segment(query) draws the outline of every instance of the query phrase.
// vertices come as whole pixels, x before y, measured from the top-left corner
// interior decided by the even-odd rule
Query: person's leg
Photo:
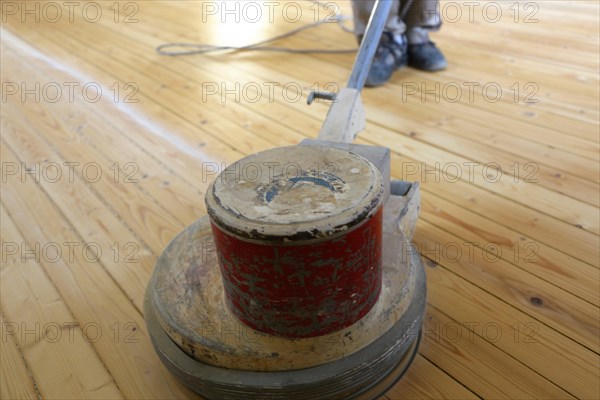
[[[371,87],[383,85],[391,78],[394,71],[406,65],[408,57],[408,45],[405,34],[406,26],[399,17],[398,13],[400,0],[394,0],[390,14],[386,22],[385,27],[378,46],[365,83],[365,86]],[[352,10],[354,17],[354,32],[360,44],[365,32],[372,11],[375,4],[375,0],[352,0]]]
[[[364,34],[372,11],[376,0],[352,0],[352,5],[354,24],[354,32],[356,36],[361,38]],[[399,0],[394,0],[392,6],[390,13],[386,22],[384,30],[396,34],[404,34],[406,29],[404,22],[399,17]]]
[[[376,53],[368,74],[365,85],[369,87],[380,86],[389,80],[395,70],[406,65],[408,48],[405,34],[406,26],[400,18],[398,13],[400,0],[394,0],[390,14],[388,18]],[[359,43],[362,41],[375,1],[376,0],[352,0],[352,4],[354,20],[354,31]]]
[[[408,65],[421,70],[430,71],[437,71],[447,68],[447,62],[442,53],[429,38],[429,33],[440,29],[442,22],[437,0],[413,0],[412,3],[405,3],[411,0],[404,0],[404,4],[409,6],[406,11],[406,15],[403,16],[407,29],[406,33],[408,41]]]

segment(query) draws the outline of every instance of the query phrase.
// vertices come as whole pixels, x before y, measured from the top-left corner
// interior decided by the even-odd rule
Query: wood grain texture
[[[480,330],[476,324],[461,324],[451,319],[432,306],[426,315],[424,326],[422,354],[446,371],[452,370],[453,377],[458,380],[467,384],[470,390],[485,398],[572,398],[569,394],[550,381],[502,351],[490,343],[489,339],[493,337],[492,329]],[[468,377],[475,375],[479,376],[480,380],[467,383]]]
[[[0,294],[3,311],[11,324],[4,324],[5,330],[9,329],[23,356],[36,383],[36,388],[43,398],[88,399],[116,399],[123,398],[118,388],[93,349],[91,342],[96,340],[99,333],[94,325],[80,326],[74,318],[39,264],[40,258],[44,257],[50,262],[62,256],[56,242],[42,243],[34,241],[29,253],[8,256],[13,252],[11,247],[4,247],[12,250],[5,254],[7,263],[3,265],[1,272],[2,282],[11,282],[3,285]],[[1,213],[3,224],[3,243],[18,246],[25,246],[26,242],[15,227],[8,214],[2,206]],[[4,238],[10,236],[10,242]],[[36,253],[36,247],[41,250]]]
[[[79,7],[70,21],[66,7],[59,22],[11,12],[3,2],[1,36],[2,123],[1,127],[2,351],[0,398],[196,398],[167,372],[153,352],[141,315],[143,294],[157,256],[176,234],[205,213],[203,195],[215,172],[248,154],[316,136],[328,110],[327,103],[304,104],[310,89],[345,84],[354,55],[292,55],[258,52],[169,58],[155,54],[154,47],[169,40],[240,45],[284,32],[315,20],[311,2],[298,2],[303,18],[292,24],[276,12],[272,23],[220,22],[220,15],[207,17],[201,1],[97,2],[103,16],[93,24]],[[383,398],[600,398],[599,289],[600,276],[599,160],[599,3],[580,1],[481,2],[470,21],[468,6],[462,2],[441,1],[446,23],[433,38],[450,60],[449,69],[432,75],[406,68],[397,72],[387,86],[362,93],[368,122],[356,143],[390,147],[393,177],[421,182],[422,208],[414,245],[423,252],[428,276],[428,308],[422,348],[408,374]],[[56,320],[78,323],[74,342],[26,343],[5,330],[22,322],[43,324]],[[343,48],[356,46],[353,36],[341,32],[336,24],[327,24],[277,43],[281,46]],[[499,102],[486,101],[478,91],[470,101],[465,82],[498,83],[504,92]],[[41,260],[20,262],[21,250],[9,257],[5,243],[24,242]],[[49,254],[35,253],[36,244],[60,243],[64,256],[54,263]],[[458,102],[430,90],[456,84],[465,88]],[[98,102],[84,100],[80,89],[86,84],[99,85],[104,93]],[[104,335],[96,342],[83,340],[83,327],[98,326]],[[297,102],[285,97],[281,88],[290,83],[301,88]],[[503,10],[497,23],[483,17],[483,6]],[[526,83],[536,84],[535,102],[526,102]],[[62,87],[62,98],[52,102],[52,85]],[[70,101],[65,81],[79,84]],[[461,19],[451,21],[454,3],[463,11]],[[349,1],[338,1],[341,12],[350,13]],[[63,179],[51,180],[56,164]],[[133,24],[123,21],[136,10]],[[20,84],[34,91],[23,96]],[[273,82],[273,97],[265,89]],[[66,243],[75,246],[71,255]]]
[[[66,258],[51,263],[52,259],[41,258],[44,269],[73,313],[73,317],[82,327],[91,324],[101,332],[106,332],[93,345],[125,397],[132,398],[179,398],[194,397],[190,392],[176,382],[170,375],[151,351],[151,347],[140,311],[134,308],[130,301],[107,273],[96,254],[73,252],[73,262]],[[52,242],[56,236],[65,242],[81,248],[92,242],[82,240],[40,186],[29,180],[8,180],[4,187],[11,195],[3,196],[3,203],[27,239],[29,245],[33,248],[35,241],[46,244]],[[2,159],[6,162],[15,163],[19,161],[4,142],[2,148]],[[17,192],[13,185],[21,188],[22,197],[11,194]],[[47,220],[54,221],[51,228],[46,225]],[[62,195],[73,193],[68,190],[61,190]],[[51,374],[54,369],[50,368],[45,371]],[[93,216],[94,210],[90,208],[89,213]],[[108,254],[109,249],[105,249],[104,253]],[[8,130],[5,124],[3,132]]]
[[[2,340],[2,345],[0,348],[0,356],[2,361],[0,365],[0,398],[5,399],[37,399],[40,397],[35,388],[35,383],[33,379],[21,352],[17,346],[15,338],[11,336],[11,331],[7,331],[8,326],[3,317],[0,320],[2,324],[3,328],[0,332],[0,340]]]

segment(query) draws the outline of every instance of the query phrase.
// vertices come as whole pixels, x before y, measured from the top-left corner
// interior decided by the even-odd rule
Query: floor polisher
[[[360,94],[393,2],[380,0],[375,5],[347,87],[336,94],[313,92],[309,99],[326,98],[334,100],[318,138],[305,140],[299,145],[273,149],[246,157],[224,169],[208,189],[205,198],[208,214],[176,236],[159,258],[146,292],[144,307],[145,320],[156,351],[167,368],[186,385],[209,400],[294,400],[377,399],[405,373],[417,352],[426,301],[426,281],[420,257],[410,244],[419,211],[419,185],[390,179],[390,154],[388,148],[351,144],[358,132],[364,129],[365,117]]]

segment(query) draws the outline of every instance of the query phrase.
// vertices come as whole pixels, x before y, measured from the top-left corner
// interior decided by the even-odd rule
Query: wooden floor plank
[[[198,161],[209,163],[233,162],[241,157],[242,153],[237,153],[235,149],[236,144],[227,144],[214,139],[203,128],[204,120],[199,124],[194,124],[183,120],[176,114],[167,109],[163,108],[142,92],[138,92],[134,97],[140,103],[113,103],[105,101],[91,104],[84,102],[84,108],[100,113],[104,119],[106,115],[111,115],[109,122],[114,123],[120,131],[130,139],[133,133],[144,133],[136,135],[134,143],[139,145],[147,152],[155,156],[163,168],[168,162],[168,168],[178,172],[190,184],[197,184],[195,173],[190,174],[190,165]],[[32,62],[43,71],[50,71],[51,75],[80,82],[83,86],[87,81],[79,75],[73,74],[73,70],[50,67],[54,62],[40,53],[34,52]],[[62,59],[69,60],[75,59],[73,55],[59,47],[51,49]],[[115,80],[108,75],[96,74],[95,79],[113,84]],[[32,49],[29,45],[13,37],[18,47]],[[45,43],[42,37],[36,36],[33,42]],[[215,127],[216,133],[228,133]],[[227,158],[230,153],[235,154],[232,158]],[[110,130],[107,135],[113,136]],[[5,38],[10,35],[5,34]]]
[[[5,320],[3,316],[0,316],[0,323],[3,327],[0,331],[0,339],[3,343],[0,347],[0,357],[2,361],[0,364],[0,398],[5,399],[40,399],[41,397],[35,387],[36,384],[32,377],[25,360],[18,347],[9,324]]]
[[[519,102],[530,106],[531,112],[540,111],[545,118],[544,125],[550,127],[552,122],[563,120],[573,124],[580,123],[587,124],[587,132],[591,131],[592,126],[598,122],[598,111],[593,108],[597,101],[597,91],[593,84],[596,80],[593,74],[577,73],[566,74],[562,68],[550,68],[534,73],[532,67],[535,63],[513,66],[515,62],[504,64],[500,64],[492,52],[486,52],[473,49],[473,58],[464,61],[459,55],[461,48],[451,42],[445,45],[445,50],[449,58],[454,60],[453,67],[443,77],[448,78],[448,82],[441,81],[442,85],[452,82],[460,82],[467,72],[472,76],[474,82],[498,83],[503,89],[503,100],[509,100],[509,104],[502,103],[507,110],[511,102]],[[596,138],[588,134],[582,137],[597,142]],[[514,75],[518,75],[520,80],[515,82]],[[527,86],[528,82],[533,85]]]
[[[18,231],[10,217],[2,206],[2,240],[4,244],[11,243],[10,252],[3,255],[7,259],[1,270],[2,289],[0,293],[5,323],[16,329],[14,338],[36,382],[36,388],[44,398],[85,399],[118,399],[123,398],[120,391],[92,347],[91,342],[97,340],[101,334],[95,325],[80,326],[75,320],[39,264],[44,257],[50,264],[64,256],[58,242],[37,242],[31,247],[26,247],[25,240]]]
[[[494,24],[487,24],[486,27],[490,30],[490,34],[484,35],[465,35],[460,29],[451,29],[445,34],[448,38],[474,44],[483,49],[490,48],[502,48],[502,52],[513,54],[521,58],[543,61],[551,65],[555,64],[561,66],[570,67],[576,69],[590,72],[598,69],[599,61],[586,56],[585,50],[579,49],[577,43],[561,42],[558,43],[550,38],[543,41],[538,40],[534,42],[534,36],[524,40],[529,41],[533,46],[521,46],[521,41],[517,40],[507,40],[507,38],[515,38],[517,36],[499,26],[494,29]],[[554,18],[545,18],[538,16],[540,26],[545,26],[548,31],[552,31],[552,23],[557,20]],[[539,2],[539,9],[542,10],[552,1]],[[470,26],[464,19],[461,24],[466,28]],[[567,61],[564,57],[564,51],[568,51],[569,57]],[[557,48],[563,49],[563,52],[556,52]],[[530,32],[530,29],[523,32]]]
[[[515,309],[507,308],[502,300],[468,282],[433,262],[427,270],[428,296],[429,302],[450,318],[466,326],[473,326],[474,332],[478,332],[490,342],[572,395],[579,398],[594,398],[599,391],[600,373],[597,367],[599,355],[577,344],[553,329],[534,320],[529,316]]]
[[[433,225],[453,234],[461,239],[458,243],[467,258],[471,246],[490,249],[490,260],[494,261],[499,258],[516,265],[528,272],[537,276],[582,298],[596,306],[600,306],[600,283],[598,279],[598,269],[582,262],[538,241],[529,238],[518,232],[489,220],[470,211],[460,207],[440,197],[431,194],[422,198],[422,218]]]
[[[126,398],[195,398],[193,394],[175,382],[175,378],[168,373],[155,354],[149,351],[151,347],[142,317],[108,275],[102,265],[96,262],[87,261],[81,253],[74,252],[73,262],[67,264],[61,261],[57,263],[49,263],[43,260],[42,265],[72,312],[75,319],[82,326],[91,323],[99,325],[102,332],[111,332],[118,328],[120,333],[119,340],[115,341],[108,333],[93,344],[123,394]],[[49,242],[59,237],[66,242],[79,243],[82,249],[86,242],[74,233],[60,212],[37,184],[30,180],[23,182],[13,178],[7,180],[3,187],[12,194],[3,196],[3,203],[30,245],[37,241]],[[6,162],[19,163],[24,160],[17,159],[5,143],[1,146],[2,158]],[[7,132],[6,118],[3,118],[3,132]],[[43,222],[52,220],[53,224],[49,226]],[[92,261],[97,258],[90,255]]]
[[[598,268],[600,264],[596,249],[599,242],[598,236],[582,230],[576,227],[551,218],[544,214],[512,202],[508,199],[497,196],[486,191],[473,190],[471,186],[460,181],[456,182],[446,179],[424,179],[426,166],[422,162],[404,155],[400,156],[392,154],[392,172],[397,178],[412,181],[419,181],[426,192],[430,190],[441,197],[451,202],[486,218],[490,218],[497,223],[507,228],[515,230],[533,239],[537,242],[544,243],[591,265]],[[416,166],[416,170],[407,171],[406,166]],[[410,153],[410,149],[402,151],[405,155]]]
[[[65,159],[54,153],[52,148],[38,137],[32,128],[27,128],[13,120],[7,122],[4,140],[24,158],[27,167],[41,169],[45,161],[59,165],[72,162],[80,165],[73,165],[72,176],[79,176],[80,180],[69,181],[58,191],[52,190],[47,193],[55,199],[61,211],[67,215],[68,220],[82,235],[86,243],[93,243],[98,246],[98,252],[100,259],[115,275],[117,282],[126,282],[126,289],[131,299],[135,299],[135,304],[140,312],[142,309],[143,293],[156,258],[149,250],[145,241],[154,237],[141,237],[132,234],[128,226],[123,224],[97,195],[94,185],[104,180],[112,181],[113,177],[107,166],[104,170],[101,163],[92,158],[78,158],[74,162],[70,155]],[[135,190],[132,185],[119,184],[120,192],[126,195]],[[34,122],[33,114],[26,114],[21,117],[32,121],[32,127],[41,121]],[[170,236],[162,239],[165,243],[173,237],[172,231]],[[68,199],[60,200],[63,194],[68,194]],[[88,171],[83,169],[88,165],[92,166]],[[151,216],[156,210],[147,210]],[[59,122],[54,119],[55,126],[60,126]],[[89,229],[90,224],[94,224],[94,230]],[[123,269],[123,262],[130,265]],[[96,182],[97,176],[104,177]],[[43,112],[37,115],[51,115]],[[115,241],[116,236],[119,240]]]
[[[407,372],[404,378],[385,395],[390,399],[458,399],[462,400],[471,399],[479,399],[476,395],[463,386],[458,383],[430,361],[421,355],[417,355],[411,367]],[[431,382],[439,383],[438,387],[432,387]]]
[[[572,396],[515,359],[489,343],[487,338],[476,334],[479,328],[474,320],[466,326],[449,318],[434,307],[430,307],[426,314],[423,329],[423,335],[422,354],[444,370],[451,371],[455,378],[464,383],[471,390],[483,398],[572,398]],[[468,378],[475,375],[479,376],[477,380],[473,381]],[[492,328],[484,335],[491,334]]]
[[[449,270],[473,284],[494,295],[535,319],[550,326],[596,353],[600,352],[598,341],[598,322],[600,315],[599,308],[514,266],[510,263],[493,254],[493,250],[485,252],[482,247],[478,247],[454,235],[432,225],[424,220],[420,220],[414,238],[416,249],[423,255],[444,266]]]

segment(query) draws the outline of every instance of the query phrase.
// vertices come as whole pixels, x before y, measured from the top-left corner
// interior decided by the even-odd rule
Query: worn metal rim
[[[177,346],[160,326],[150,294],[151,286],[147,290],[144,305],[144,314],[153,345],[165,366],[188,387],[209,399],[222,400],[254,400],[258,399],[285,400],[303,400],[308,398],[318,400],[351,399],[374,399],[393,384],[403,375],[416,354],[426,302],[426,287],[425,274],[418,254],[411,254],[416,266],[415,295],[406,312],[394,326],[368,346],[344,358],[314,367],[294,371],[272,372],[260,372],[225,369],[204,364],[193,359]]]

